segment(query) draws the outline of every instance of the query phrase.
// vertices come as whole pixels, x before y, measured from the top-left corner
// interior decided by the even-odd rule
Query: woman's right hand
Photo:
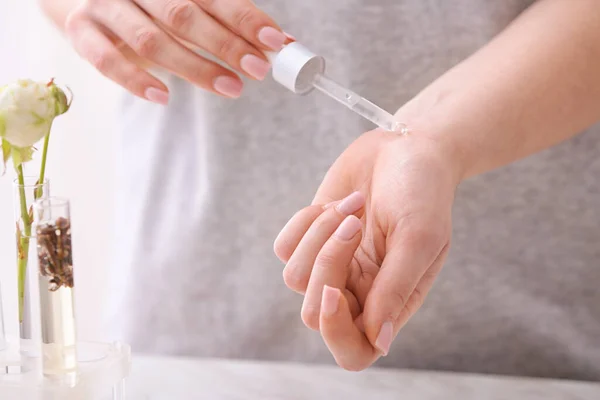
[[[287,38],[275,22],[255,6],[251,0],[86,0],[68,16],[65,26],[66,33],[78,53],[103,74],[136,95],[161,104],[167,104],[169,95],[167,87],[159,80],[146,71],[144,66],[157,65],[209,91],[234,99],[240,96],[243,84],[237,74],[199,55],[187,47],[183,42],[204,50],[221,60],[235,70],[251,78],[263,80],[271,67],[262,51],[280,49]]]

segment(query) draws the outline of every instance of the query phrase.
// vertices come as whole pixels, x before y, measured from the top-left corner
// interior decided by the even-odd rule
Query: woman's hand
[[[207,90],[232,98],[240,97],[243,83],[235,73],[195,53],[182,43],[207,51],[237,71],[251,78],[262,80],[266,75],[270,67],[262,50],[279,50],[286,40],[286,36],[270,17],[261,11],[249,0],[86,0],[69,15],[65,24],[65,30],[77,52],[106,76],[136,95],[161,104],[166,104],[168,100],[168,89],[163,83],[144,70],[148,64],[157,65]]]
[[[339,365],[350,370],[361,370],[371,365],[379,356],[387,354],[393,339],[401,328],[422,304],[448,253],[451,233],[451,210],[460,170],[448,151],[439,143],[416,131],[405,136],[374,131],[362,136],[345,151],[330,169],[311,206],[300,211],[289,221],[275,242],[275,253],[286,265],[283,275],[286,285],[291,289],[305,295],[301,316],[306,326],[319,331]]]

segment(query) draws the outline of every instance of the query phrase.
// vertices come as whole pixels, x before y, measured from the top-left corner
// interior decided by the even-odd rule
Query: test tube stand
[[[5,400],[125,400],[124,382],[131,370],[131,351],[129,346],[119,343],[79,343],[77,348],[79,364],[79,371],[75,384],[66,384],[44,377],[42,373],[39,344],[29,341],[9,340],[6,348],[0,351],[0,399]]]

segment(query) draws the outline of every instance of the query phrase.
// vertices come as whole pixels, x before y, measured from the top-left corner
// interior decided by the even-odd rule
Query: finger
[[[72,14],[66,22],[65,27],[67,35],[70,39],[75,50],[80,56],[89,62],[101,73],[135,95],[160,104],[167,104],[169,95],[167,87],[159,80],[127,59],[124,55],[94,23],[78,14]]]
[[[282,32],[278,25],[265,13],[256,7],[252,1],[248,0],[192,0],[198,5],[213,16],[259,49],[266,50],[280,50],[287,39],[286,35]]]
[[[278,258],[283,262],[287,262],[292,255],[300,241],[317,217],[322,214],[325,209],[322,205],[312,205],[297,212],[288,222],[280,232],[275,241],[274,246],[274,251]]]
[[[376,346],[384,355],[388,353],[392,342],[398,331],[421,306],[429,286],[425,285],[431,283],[439,270],[431,267],[441,268],[448,244],[446,236],[435,230],[426,229],[421,230],[411,229],[406,229],[388,245],[389,251],[385,257],[381,268],[366,299],[363,316],[366,334],[372,344]],[[435,275],[426,273],[431,270]],[[419,286],[421,281],[426,282]]]
[[[264,80],[271,66],[263,53],[259,51],[242,38],[222,25],[190,0],[172,0],[168,2],[158,2],[154,0],[136,0],[136,3],[178,37],[194,45],[207,51],[233,68],[255,79]]]
[[[320,315],[320,332],[325,343],[339,366],[345,369],[353,371],[359,371],[366,368],[376,361],[380,354],[371,344],[353,321],[345,297],[341,293],[339,289],[325,286],[322,295],[322,307]]]
[[[207,90],[231,98],[238,98],[241,94],[243,84],[236,74],[223,67],[196,54],[179,43],[168,34],[162,30],[141,10],[133,3],[126,1],[95,1],[88,11],[93,18],[106,27],[133,49],[136,54]]]
[[[291,289],[300,293],[304,293],[308,284],[313,265],[320,250],[346,216],[353,214],[362,209],[365,201],[364,195],[359,192],[354,192],[334,207],[330,208],[321,214],[313,223],[303,236],[284,269],[283,274],[286,285]]]
[[[348,274],[348,267],[353,258],[355,252],[360,244],[362,224],[356,216],[350,215],[344,219],[329,240],[328,239],[317,256],[310,276],[301,312],[302,319],[306,326],[315,330],[319,330],[319,317],[320,313],[323,288],[326,285],[343,289],[345,286]]]
[[[360,304],[358,301],[357,297],[349,290],[348,289],[344,289],[344,295],[348,304],[352,318],[358,318],[361,313],[362,312]]]
[[[329,208],[336,206],[341,201],[336,201],[323,205],[312,205],[305,208],[296,213],[288,222],[280,232],[277,237],[274,243],[274,251],[276,255],[282,262],[287,263],[299,243],[316,218],[323,212]]]
[[[362,313],[355,318],[354,319],[354,323],[359,331],[364,334],[365,332],[363,318],[364,313],[363,315]]]

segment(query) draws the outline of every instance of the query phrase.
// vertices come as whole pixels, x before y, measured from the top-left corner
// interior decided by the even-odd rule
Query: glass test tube
[[[70,205],[68,200],[54,197],[50,197],[36,202],[34,207],[36,227],[39,274],[40,307],[42,342],[42,368],[44,376],[63,380],[70,383],[75,381],[77,369],[76,326],[74,303],[74,288],[71,235]]]

